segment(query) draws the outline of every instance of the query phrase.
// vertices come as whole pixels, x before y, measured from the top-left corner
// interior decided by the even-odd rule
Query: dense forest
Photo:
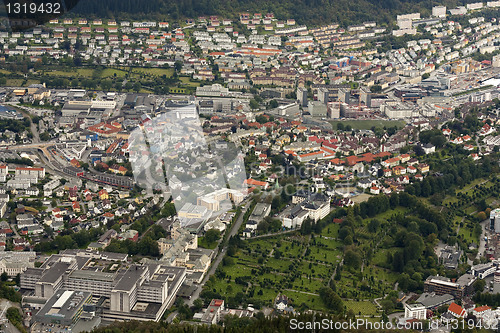
[[[221,15],[225,17],[237,17],[240,12],[273,12],[278,19],[295,18],[299,24],[310,24],[310,25],[335,22],[346,25],[375,20],[381,23],[389,23],[395,19],[395,15],[417,11],[425,15],[430,15],[432,6],[441,4],[453,7],[472,1],[464,0],[442,0],[438,1],[426,0],[277,0],[273,1],[261,0],[250,1],[246,0],[150,0],[146,1],[138,0],[82,0],[75,8],[75,15],[84,15],[97,17],[158,19],[178,20],[187,17],[193,18],[203,15]]]

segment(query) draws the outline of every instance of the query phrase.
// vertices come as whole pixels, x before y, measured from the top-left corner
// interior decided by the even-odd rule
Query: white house
[[[427,144],[422,147],[425,153],[426,154],[430,154],[435,152],[435,146],[429,143]]]
[[[415,319],[422,320],[426,319],[426,310],[425,306],[419,303],[415,303],[417,304],[405,304],[405,318],[411,318]]]

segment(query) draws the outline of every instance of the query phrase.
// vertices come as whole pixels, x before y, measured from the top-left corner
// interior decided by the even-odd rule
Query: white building
[[[387,117],[395,119],[410,118],[413,116],[413,109],[410,107],[402,103],[388,103],[390,102],[380,105],[380,109],[382,113],[384,113]]]
[[[466,5],[467,10],[475,10],[483,8],[483,2],[477,2],[475,3],[471,3]]]
[[[197,87],[196,92],[196,96],[223,96],[228,94],[229,93],[229,89],[222,86],[222,85],[218,84],[214,84],[210,86]]]
[[[494,56],[493,57],[492,62],[492,66],[495,67],[500,67],[500,55],[496,55]]]
[[[425,306],[419,303],[415,303],[417,304],[405,304],[405,318],[411,318],[415,319],[422,320],[426,319],[426,310]]]
[[[432,9],[432,15],[436,17],[443,18],[447,17],[446,16],[446,12],[447,10],[446,6],[434,6]]]
[[[33,268],[36,256],[36,252],[15,252],[8,251],[0,253],[0,274],[6,273],[12,277],[22,273],[28,268]]]
[[[45,168],[23,167],[17,167],[15,171],[16,179],[18,175],[19,176],[34,176],[40,178],[44,178],[45,176]]]

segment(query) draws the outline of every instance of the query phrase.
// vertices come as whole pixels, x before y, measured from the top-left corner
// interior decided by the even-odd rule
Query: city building
[[[445,18],[446,16],[447,9],[446,6],[434,6],[432,9],[432,16],[440,18]]]
[[[35,322],[47,325],[53,325],[55,324],[65,326],[72,326],[78,322],[83,311],[84,306],[91,303],[92,295],[90,292],[76,291],[72,291],[60,289],[53,295],[35,315],[34,318]]]
[[[438,276],[429,276],[424,282],[424,292],[432,293],[433,292],[437,295],[449,294],[453,296],[458,298],[462,298],[468,295],[473,291],[472,284],[476,281],[476,277],[470,274],[463,274],[456,282],[452,282],[449,278]]]
[[[426,307],[419,303],[411,304],[409,304],[405,303],[405,318],[409,318],[421,320],[425,320],[426,318],[426,311],[427,313]]]
[[[102,252],[92,252],[76,250],[68,250],[61,254],[53,255],[47,259],[40,268],[29,268],[21,274],[21,289],[33,291],[35,297],[46,301],[45,305],[48,312],[56,304],[64,305],[66,301],[57,301],[53,296],[60,295],[57,299],[69,297],[76,294],[71,293],[61,294],[62,289],[69,292],[85,292],[97,297],[101,297],[108,301],[101,305],[102,309],[102,317],[111,320],[159,320],[166,309],[173,303],[177,292],[186,277],[186,269],[181,267],[173,267],[158,263],[142,265],[135,264],[129,265],[123,265],[128,255]],[[104,264],[110,267],[108,273],[97,269],[97,263]],[[63,316],[68,320],[73,317],[72,312],[68,312]]]
[[[299,103],[302,107],[307,107],[308,105],[308,92],[306,88],[298,88],[297,91],[297,99]]]

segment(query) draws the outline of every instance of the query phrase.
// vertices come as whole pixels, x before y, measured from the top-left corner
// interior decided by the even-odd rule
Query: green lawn
[[[107,68],[102,71],[101,77],[105,78],[108,77],[115,77],[115,73],[116,75],[116,77],[126,77],[124,76],[128,73],[127,72],[122,70],[110,68]]]
[[[340,224],[331,224],[327,226],[322,230],[321,235],[326,237],[337,238],[338,236],[338,232],[340,228]]]
[[[38,80],[30,79],[26,82],[25,86],[28,86],[34,84],[38,84],[41,82]]]
[[[477,244],[478,240],[474,237],[472,229],[465,225],[463,226],[465,227],[460,228],[458,235],[463,237],[463,239],[468,243],[466,244],[470,244],[473,242]]]
[[[173,69],[161,68],[133,68],[132,73],[137,74],[145,74],[158,76],[167,75],[165,76],[170,77],[173,75],[174,71]]]
[[[337,238],[340,225],[331,223],[322,230],[321,235],[309,236],[304,236],[297,232],[279,236],[247,240],[245,248],[239,250],[233,258],[233,264],[226,266],[218,266],[226,278],[209,282],[204,289],[221,291],[223,295],[232,296],[238,291],[242,291],[252,298],[262,301],[267,305],[271,305],[272,300],[281,292],[291,298],[295,307],[299,308],[303,305],[310,309],[323,311],[327,310],[317,294],[321,288],[328,285],[338,264],[342,259],[343,244]],[[335,280],[336,290],[346,303],[347,308],[367,316],[377,315],[376,306],[369,301],[346,301],[346,299],[356,299],[367,300],[383,296],[387,292],[393,289],[398,275],[376,265],[385,263],[387,252],[392,250],[380,249],[376,251],[372,263],[368,262],[363,271],[349,271],[348,267],[342,270],[340,280]],[[379,236],[368,232],[365,225],[371,218],[364,220],[358,229],[371,238],[367,241],[360,238],[359,241],[367,245]],[[375,217],[382,221],[397,213],[404,213],[406,209],[400,207],[389,212]],[[250,283],[250,287],[236,284],[236,279],[246,277]],[[275,255],[276,251],[280,251],[280,257],[276,260]],[[225,292],[229,285],[230,292]]]
[[[491,182],[482,178],[480,178],[473,181],[472,182],[456,192],[470,194],[472,193],[475,186],[480,184],[484,182],[483,186],[490,187],[493,185]]]
[[[182,84],[193,87],[196,87],[200,86],[200,82],[193,81],[195,82],[190,81],[190,77],[181,76],[183,77],[179,77],[179,79],[182,83]]]
[[[372,258],[372,263],[375,265],[380,266],[384,266],[387,262],[387,254],[390,252],[392,255],[397,249],[398,248],[394,248],[390,249],[378,249],[374,254]]]
[[[354,129],[358,129],[362,130],[366,129],[370,129],[374,126],[380,128],[387,127],[392,127],[397,126],[395,127],[401,128],[405,126],[405,121],[387,120],[337,120],[335,121],[330,121],[334,130],[337,130],[337,123],[342,123],[344,126],[349,125]]]
[[[353,310],[356,315],[366,315],[370,316],[373,315],[377,315],[379,314],[377,310],[377,308],[375,304],[369,301],[344,301],[344,304],[348,310]]]
[[[21,79],[7,79],[6,82],[6,86],[15,87],[20,87],[22,84],[23,80]]]
[[[204,238],[205,237],[199,237],[198,240],[198,246],[208,249],[213,249],[217,246],[217,242],[208,243]]]
[[[45,73],[51,76],[70,77],[92,77],[92,75],[94,71],[93,69],[83,68],[77,68],[76,71],[75,71],[64,71],[58,70],[48,71]],[[76,72],[76,76],[75,73],[75,72]]]
[[[299,308],[302,304],[304,304],[311,309],[316,310],[320,310],[320,311],[325,309],[324,305],[319,296],[311,295],[298,292],[294,292],[289,290],[286,290],[282,292],[288,297],[292,299],[292,303],[295,308]]]

